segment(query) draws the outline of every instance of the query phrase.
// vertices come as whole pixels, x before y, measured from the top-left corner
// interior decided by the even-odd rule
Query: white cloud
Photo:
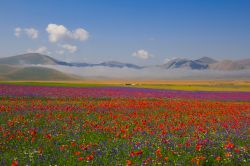
[[[24,30],[29,37],[33,39],[36,39],[38,36],[38,30],[37,30],[33,28],[28,28],[24,29]]]
[[[15,30],[14,35],[17,37],[19,37],[21,33],[22,29],[18,27],[16,28],[15,28],[14,32]]]
[[[136,51],[131,55],[138,58],[143,59],[145,60],[150,58],[151,57],[153,56],[148,53],[150,52],[145,51],[147,50],[141,49]]]
[[[78,47],[73,45],[67,44],[62,44],[64,45],[59,45],[60,47],[66,50],[71,53],[72,53],[76,52],[78,48],[76,48]]]
[[[50,53],[47,48],[48,47],[42,46],[36,49],[28,49],[27,52],[30,53],[35,53],[46,54],[50,54]]]
[[[23,29],[19,27],[17,27],[16,29],[15,27],[14,34],[16,37],[20,37],[22,33],[23,34],[24,34],[28,36],[29,38],[34,39],[38,38],[38,30],[37,30],[33,28],[25,28]]]
[[[89,35],[89,33],[85,30],[81,28],[76,29],[75,32],[74,30],[72,34],[71,32],[71,35],[73,39],[83,41],[88,39]]]
[[[57,42],[64,39],[72,39],[76,40],[83,41],[87,40],[89,38],[89,34],[85,29],[81,28],[77,28],[77,29],[72,31],[68,30],[65,26],[61,25],[53,24],[48,24],[46,31],[48,32],[49,36],[49,41],[53,43]]]
[[[46,30],[49,34],[49,41],[52,42],[56,42],[61,39],[65,37],[66,35],[67,37],[67,33],[68,31],[63,25],[49,24],[46,29]]]

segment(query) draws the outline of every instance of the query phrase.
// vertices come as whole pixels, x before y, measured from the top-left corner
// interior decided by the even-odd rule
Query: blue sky
[[[96,62],[112,60],[137,63],[138,64],[154,64],[163,63],[165,59],[170,59],[175,57],[190,58],[196,58],[207,56],[219,59],[241,59],[250,57],[250,0],[52,0],[27,0],[23,1],[19,0],[1,0],[0,5],[0,57],[10,56],[27,52],[40,52],[47,53],[51,56],[60,59],[68,61]],[[61,34],[57,32],[61,27],[65,31]],[[16,28],[19,28],[18,35],[14,36]],[[47,29],[49,25],[53,25],[49,31]],[[54,36],[55,41],[51,41]],[[77,28],[80,32],[76,33]]]

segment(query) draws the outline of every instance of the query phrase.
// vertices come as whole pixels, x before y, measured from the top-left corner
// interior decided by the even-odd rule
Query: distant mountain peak
[[[170,69],[175,69],[179,68],[186,69],[206,69],[208,65],[209,64],[205,64],[191,60],[184,58],[175,58],[160,66],[161,68]]]
[[[212,64],[217,62],[218,61],[209,57],[203,56],[205,57],[200,58],[194,61],[206,64]]]
[[[0,60],[0,64],[20,65],[35,65],[39,64],[44,65],[53,65],[57,63],[57,60],[54,59],[49,56],[40,54],[38,53],[26,53],[28,54],[23,54],[10,57],[1,58]]]

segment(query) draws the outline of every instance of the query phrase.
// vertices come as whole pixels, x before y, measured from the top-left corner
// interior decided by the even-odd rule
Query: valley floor
[[[0,84],[5,84],[26,85],[49,86],[55,86],[78,87],[97,87],[112,86],[131,87],[146,88],[165,89],[176,90],[199,91],[245,91],[249,92],[250,90],[250,80],[238,80],[240,81],[234,80],[146,80],[142,81],[134,80],[85,80],[83,81],[0,81]]]
[[[124,165],[128,166],[139,165],[246,165],[250,162],[249,144],[250,140],[249,134],[250,116],[250,99],[249,82],[204,81],[147,81],[141,82],[140,81],[120,81],[70,82],[1,82],[0,87],[0,164],[5,165],[103,165]]]

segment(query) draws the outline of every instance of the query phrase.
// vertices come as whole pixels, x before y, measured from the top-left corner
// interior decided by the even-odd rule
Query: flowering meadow
[[[0,164],[13,166],[22,165],[136,165],[248,165],[250,161],[249,145],[250,123],[250,92],[200,92],[120,87],[60,87],[38,86],[6,85],[0,85]]]

